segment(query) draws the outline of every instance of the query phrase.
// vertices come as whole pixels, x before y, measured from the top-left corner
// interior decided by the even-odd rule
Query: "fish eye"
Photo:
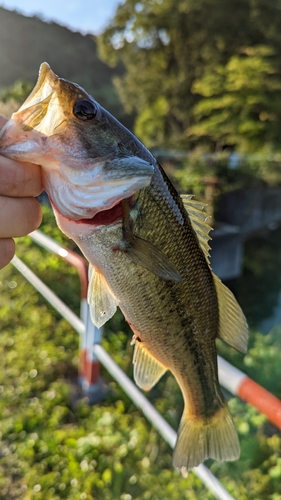
[[[94,103],[86,99],[82,99],[75,102],[73,109],[73,112],[76,117],[81,120],[85,121],[94,119],[97,113],[97,109]]]

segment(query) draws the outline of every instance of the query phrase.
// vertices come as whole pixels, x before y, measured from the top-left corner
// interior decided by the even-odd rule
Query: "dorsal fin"
[[[210,267],[210,249],[209,240],[211,240],[209,233],[212,229],[206,221],[209,217],[207,213],[203,210],[206,205],[204,203],[193,200],[193,195],[181,195],[182,200],[185,208],[188,214],[193,228],[196,233],[201,247],[204,253],[206,259]]]
[[[212,272],[217,295],[219,310],[219,326],[218,337],[232,347],[243,353],[247,353],[248,327],[246,319],[240,307],[231,291],[226,287],[216,275]],[[205,204],[192,200],[193,195],[182,195],[181,197],[185,208],[189,216],[193,228],[197,235],[200,244],[210,268],[210,257],[209,253],[210,247],[208,242],[210,241],[209,233],[212,228],[206,223],[208,215],[203,211]]]

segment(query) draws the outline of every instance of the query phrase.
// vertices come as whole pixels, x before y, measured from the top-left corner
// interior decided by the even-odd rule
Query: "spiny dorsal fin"
[[[243,353],[247,353],[248,333],[248,327],[246,319],[240,307],[231,291],[225,286],[217,276],[213,273],[214,284],[215,284],[217,294],[219,309],[219,328],[218,337],[230,346]]]
[[[135,345],[133,360],[134,368],[134,378],[136,383],[141,389],[145,390],[149,390],[155,385],[165,372],[167,369],[151,355],[140,341],[134,336],[132,340],[132,345]]]
[[[239,351],[243,353],[247,353],[248,331],[248,327],[246,319],[240,307],[231,291],[225,286],[217,276],[213,272],[213,277],[218,299],[219,311],[219,328],[218,337],[226,343]],[[210,258],[209,253],[210,247],[208,243],[210,239],[209,233],[212,228],[206,223],[207,214],[203,211],[205,204],[192,200],[193,195],[182,195],[182,200],[190,218],[193,228],[197,235],[200,244],[210,268]]]
[[[99,328],[111,318],[114,314],[116,310],[117,306],[116,302],[110,291],[106,282],[101,273],[100,273],[95,269],[91,266],[89,268],[89,277],[88,298],[88,302],[90,307],[90,311],[92,322]]]
[[[209,233],[212,229],[206,221],[209,217],[207,213],[204,210],[205,205],[201,202],[196,201],[192,199],[194,195],[181,195],[182,200],[185,208],[190,218],[191,223],[193,228],[196,233],[201,247],[204,253],[206,259],[210,267],[210,248],[209,242],[210,238]]]

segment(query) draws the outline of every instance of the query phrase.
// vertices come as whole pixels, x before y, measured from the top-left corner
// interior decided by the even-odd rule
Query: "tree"
[[[233,56],[239,54],[240,47],[253,47],[257,45],[270,45],[274,50],[276,60],[280,59],[281,49],[280,10],[281,4],[279,0],[214,0],[142,0],[127,0],[118,7],[114,18],[98,39],[101,56],[112,65],[122,62],[126,70],[124,77],[116,78],[116,85],[127,111],[137,113],[137,132],[141,139],[145,140],[148,146],[157,145],[189,147],[198,143],[198,138],[188,132],[195,121],[192,109],[202,97],[192,91],[194,84],[215,67],[226,65]]]
[[[264,144],[273,147],[280,144],[281,104],[281,89],[280,70],[277,66],[272,48],[265,46],[258,46],[242,49],[240,54],[232,56],[226,65],[218,65],[214,69],[206,71],[203,77],[194,81],[192,91],[203,98],[193,107],[193,115],[196,123],[189,128],[189,134],[198,140],[203,139],[222,145],[236,145],[240,151],[255,151],[262,148]]]

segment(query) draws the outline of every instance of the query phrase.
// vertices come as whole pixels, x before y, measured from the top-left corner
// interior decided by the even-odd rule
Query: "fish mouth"
[[[62,103],[62,99],[60,99],[60,80],[51,69],[49,65],[45,62],[40,65],[38,80],[31,93],[19,109],[19,110],[12,115],[12,119],[16,122],[19,123],[22,130],[27,131],[34,130],[47,136],[52,134],[64,120],[64,116]],[[47,112],[51,106],[56,111],[51,114]]]
[[[46,153],[45,143],[47,138],[59,133],[66,127],[72,107],[71,104],[76,98],[84,96],[83,91],[78,85],[70,83],[59,77],[53,72],[48,63],[44,62],[40,67],[37,83],[32,91],[20,108],[12,115],[11,119],[3,128],[1,132],[1,137],[2,149],[6,155],[12,154],[14,159],[24,160],[23,156],[32,156],[26,160],[31,162],[33,159],[32,155]]]
[[[124,207],[124,203],[125,201],[130,210],[136,208],[136,202],[131,195],[130,197],[122,199],[119,201],[112,207],[108,209],[102,210],[98,212],[91,218],[83,218],[73,221],[74,223],[79,224],[84,224],[96,226],[104,226],[114,224],[123,221],[125,216]]]
[[[13,113],[12,119],[7,122],[1,131],[0,135],[1,139],[1,153],[5,156],[21,161],[30,161],[38,164],[38,158],[49,153],[46,144],[47,138],[60,128],[65,121],[65,113],[66,103],[63,101],[60,90],[60,80],[51,69],[47,63],[43,63],[40,67],[38,80],[33,90],[22,105],[17,112]],[[51,107],[53,112],[48,112]]]

